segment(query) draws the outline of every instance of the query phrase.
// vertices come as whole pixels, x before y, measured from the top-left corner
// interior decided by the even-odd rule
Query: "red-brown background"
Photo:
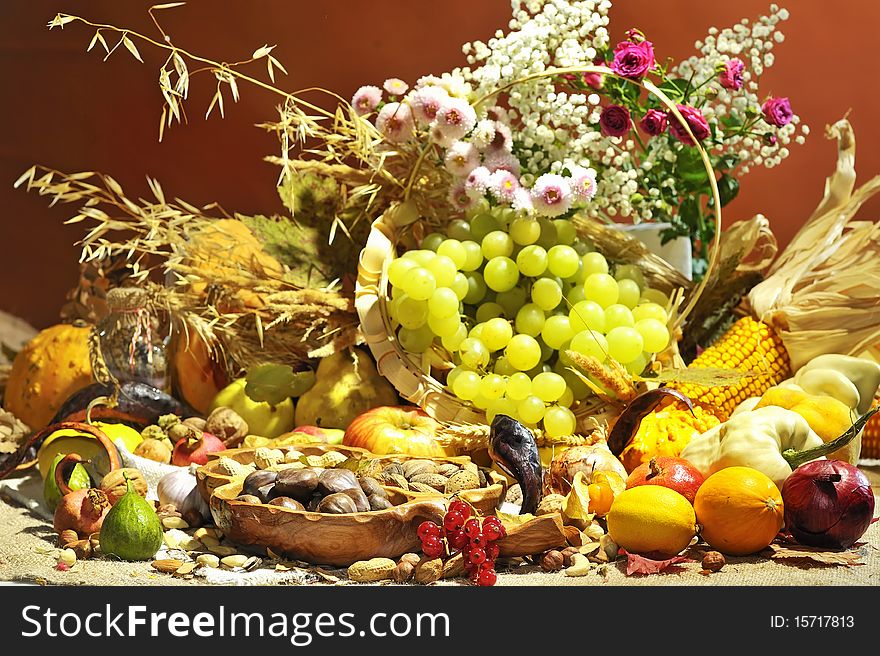
[[[0,307],[43,327],[55,321],[66,290],[74,284],[81,226],[61,226],[72,207],[47,208],[46,199],[11,188],[14,180],[34,162],[66,171],[93,170],[111,173],[134,197],[148,193],[144,175],[158,177],[168,194],[199,205],[216,200],[229,210],[266,214],[281,210],[273,186],[278,171],[260,158],[276,151],[275,139],[252,126],[273,117],[277,97],[244,85],[239,105],[228,103],[225,121],[215,112],[207,122],[202,119],[212,91],[211,77],[195,78],[189,104],[190,124],[167,132],[164,143],[157,144],[157,127],[161,106],[156,74],[165,56],[141,46],[146,65],[137,62],[122,48],[105,64],[98,51],[84,52],[93,32],[77,24],[49,33],[45,25],[59,10],[143,31],[153,31],[145,9],[152,3],[138,0],[4,0],[0,5],[0,81],[4,101],[0,105],[0,199],[2,234],[0,261]],[[442,72],[464,63],[459,46],[468,40],[488,38],[510,18],[508,0],[446,0],[442,2],[267,0],[192,0],[184,7],[162,12],[164,26],[179,46],[218,60],[242,60],[263,43],[279,44],[274,52],[291,74],[278,82],[290,90],[320,85],[347,97],[359,86],[395,76],[411,82],[423,74]],[[792,148],[792,155],[779,169],[754,171],[744,179],[742,192],[725,213],[725,223],[761,212],[768,216],[780,242],[786,243],[821,198],[824,179],[834,166],[834,146],[823,138],[823,128],[849,110],[860,146],[858,164],[861,181],[880,172],[880,154],[875,147],[880,136],[880,97],[875,66],[880,3],[868,0],[829,3],[825,0],[788,2],[792,18],[782,26],[787,40],[776,48],[776,65],[765,74],[762,92],[790,97],[795,110],[814,130],[806,145]],[[628,28],[638,26],[652,39],[659,57],[685,58],[710,26],[725,27],[768,10],[769,1],[707,2],[703,0],[618,0],[611,13],[612,40],[619,40]],[[877,218],[880,202],[865,207],[863,217]]]

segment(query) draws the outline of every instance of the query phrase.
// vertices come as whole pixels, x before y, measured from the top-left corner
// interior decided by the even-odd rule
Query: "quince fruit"
[[[209,413],[219,407],[228,407],[240,415],[247,423],[250,433],[269,438],[274,438],[292,430],[294,426],[295,406],[292,398],[286,398],[279,403],[273,405],[265,401],[255,401],[248,396],[245,389],[247,381],[244,377],[232,382],[218,393],[211,404]]]
[[[296,410],[296,426],[317,426],[323,428],[345,429],[353,419],[369,409],[379,406],[397,405],[399,401],[396,391],[390,383],[379,374],[369,354],[362,349],[354,348],[338,352],[321,360],[316,371],[316,381],[313,387],[299,398]]]

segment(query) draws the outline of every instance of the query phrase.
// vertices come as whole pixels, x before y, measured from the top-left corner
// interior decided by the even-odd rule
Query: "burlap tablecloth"
[[[280,576],[266,568],[248,576],[216,572],[210,579],[196,578],[185,580],[158,573],[147,563],[114,562],[103,558],[81,561],[69,572],[56,571],[52,552],[55,536],[49,521],[14,501],[6,494],[0,493],[0,581],[69,585],[102,585],[113,586],[152,585],[323,584],[319,579],[300,574]],[[722,571],[707,576],[699,573],[701,568],[698,562],[686,562],[674,573],[646,576],[626,576],[623,561],[606,566],[603,573],[593,572],[583,577],[573,578],[561,573],[546,574],[532,564],[501,572],[496,585],[503,586],[643,586],[647,585],[700,586],[880,586],[880,522],[874,522],[864,537],[860,551],[863,564],[856,566],[832,566],[808,565],[800,561],[781,561],[758,557],[729,558]],[[870,477],[880,510],[880,466],[875,462],[861,467]],[[444,585],[460,585],[461,580],[440,582]]]

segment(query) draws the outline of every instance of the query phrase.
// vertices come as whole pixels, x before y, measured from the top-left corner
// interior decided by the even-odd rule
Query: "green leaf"
[[[680,207],[679,216],[680,220],[686,225],[691,228],[691,234],[695,235],[701,226],[701,217],[699,196],[691,195],[684,199]]]
[[[266,402],[273,406],[277,405],[289,398],[300,396],[311,388],[315,381],[315,373],[310,370],[296,372],[288,365],[273,364],[269,363],[253,367],[247,372],[245,394],[255,402]]]
[[[740,186],[737,179],[725,173],[717,182],[720,196],[720,202],[723,207],[735,198],[738,194]]]
[[[679,150],[677,154],[675,167],[676,171],[676,175],[683,183],[686,188],[693,190],[708,189],[708,175],[702,159],[699,152],[696,148],[688,147],[684,147]]]
[[[670,79],[659,85],[659,89],[665,93],[673,102],[683,100],[685,91],[688,85],[688,81],[684,79]]]

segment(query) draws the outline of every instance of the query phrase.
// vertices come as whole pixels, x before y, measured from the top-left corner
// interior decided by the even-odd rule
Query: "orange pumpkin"
[[[783,524],[783,501],[779,490],[770,478],[761,472],[749,467],[736,466],[723,469],[708,477],[697,491],[694,503],[697,521],[701,526],[700,537],[716,550],[729,555],[743,555],[755,553],[767,547],[777,535]]]
[[[190,328],[178,337],[173,357],[173,366],[174,386],[179,396],[201,414],[208,414],[212,402],[219,392],[230,383],[225,364],[219,361],[223,354],[217,350],[213,350],[197,332],[194,328]]]

